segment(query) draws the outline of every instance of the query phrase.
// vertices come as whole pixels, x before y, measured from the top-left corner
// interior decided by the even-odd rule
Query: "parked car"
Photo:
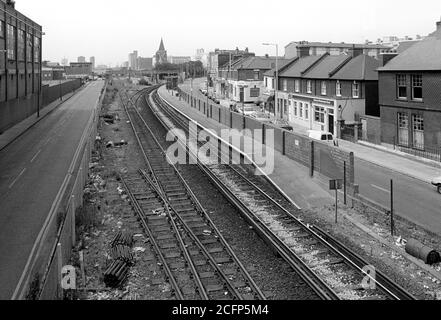
[[[313,130],[309,130],[308,133],[309,138],[330,144],[332,144],[337,147],[337,143],[332,133],[326,132]]]
[[[432,183],[437,189],[438,193],[440,193],[441,195],[441,176],[439,177],[437,177],[432,179]]]
[[[250,116],[256,120],[263,122],[271,122],[271,117],[268,113],[260,112],[256,112]]]
[[[277,119],[272,121],[272,123],[276,126],[282,129],[289,131],[294,131],[294,128],[290,125],[288,121],[281,119]]]
[[[245,105],[245,106],[240,105],[236,105],[235,111],[238,113],[243,114],[247,116],[249,116],[255,113],[256,111],[254,107],[253,106],[249,106]]]

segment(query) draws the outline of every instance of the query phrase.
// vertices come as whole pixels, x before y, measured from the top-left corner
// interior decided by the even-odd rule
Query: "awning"
[[[275,101],[274,100],[274,95],[269,95],[263,94],[265,95],[262,95],[260,99],[263,103],[267,103]]]

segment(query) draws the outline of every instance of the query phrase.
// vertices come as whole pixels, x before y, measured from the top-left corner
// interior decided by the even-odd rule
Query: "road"
[[[104,84],[103,80],[92,83],[71,98],[30,129],[17,140],[0,152],[0,300],[10,299],[23,270],[36,238],[41,229],[59,189],[67,172],[92,111],[96,104]]]
[[[379,165],[358,157],[355,152],[355,183],[359,184],[360,188],[360,194],[375,202],[380,204],[386,208],[390,208],[390,180],[394,179],[394,211],[399,215],[437,234],[441,234],[441,195],[437,193],[435,189],[431,184],[404,174],[393,168]],[[207,98],[199,92],[199,84],[205,79],[197,79],[193,81],[193,96],[202,99]],[[187,81],[183,86],[185,90],[189,90],[191,84]],[[327,186],[322,185],[322,189],[326,190]],[[396,156],[398,162],[400,157]]]

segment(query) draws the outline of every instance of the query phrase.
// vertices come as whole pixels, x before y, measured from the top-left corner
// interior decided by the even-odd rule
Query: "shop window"
[[[317,107],[316,105],[315,110],[314,118],[315,122],[322,124],[326,123],[325,122],[325,109],[322,107]]]

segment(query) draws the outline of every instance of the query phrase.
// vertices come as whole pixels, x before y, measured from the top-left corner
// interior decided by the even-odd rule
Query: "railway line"
[[[369,300],[373,299],[414,300],[413,296],[378,272],[362,262],[357,255],[330,237],[318,232],[316,228],[305,224],[295,217],[295,212],[299,209],[277,189],[264,178],[254,175],[255,168],[245,165],[238,166],[226,165],[203,165],[199,163],[201,168],[219,189],[234,205],[238,207],[245,218],[254,228],[301,276],[314,290],[321,298],[330,300],[343,299],[358,300],[362,299]],[[184,129],[188,127],[188,120],[173,110],[158,97],[157,93],[153,90],[152,94],[145,95],[145,101],[147,108],[142,109],[143,116],[150,122],[159,121],[166,127],[177,127]]]
[[[210,219],[174,166],[167,161],[165,152],[155,137],[149,126],[144,120],[130,99],[122,95],[120,96],[146,163],[147,169],[121,177],[123,184],[148,236],[151,240],[167,276],[167,281],[172,286],[176,299],[183,299],[222,300],[226,299],[237,300],[264,300],[265,297],[214,224]]]

